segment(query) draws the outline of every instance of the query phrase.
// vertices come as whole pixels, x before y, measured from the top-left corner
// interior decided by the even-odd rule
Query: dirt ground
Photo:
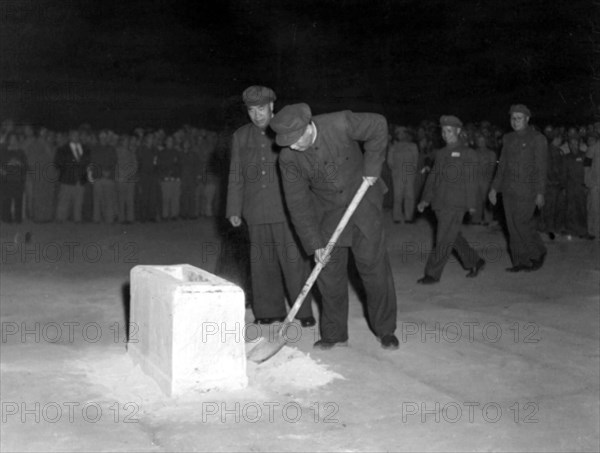
[[[439,285],[419,286],[431,240],[431,227],[424,218],[412,225],[394,225],[386,212],[386,226],[399,306],[397,331],[401,349],[385,352],[369,329],[356,290],[350,289],[349,347],[315,352],[311,344],[319,337],[317,328],[303,329],[302,336],[264,364],[248,364],[249,385],[245,390],[196,392],[179,398],[167,398],[128,356],[126,315],[130,269],[136,265],[188,263],[214,272],[220,240],[215,219],[128,225],[1,225],[2,266],[0,276],[2,337],[1,348],[1,451],[15,451],[553,451],[600,451],[600,415],[599,242],[559,239],[549,242],[546,266],[534,273],[509,274],[503,269],[510,265],[504,236],[498,227],[465,226],[465,235],[483,254],[488,264],[478,279],[465,279],[466,272],[454,258],[447,265]],[[247,309],[246,322],[254,320]]]

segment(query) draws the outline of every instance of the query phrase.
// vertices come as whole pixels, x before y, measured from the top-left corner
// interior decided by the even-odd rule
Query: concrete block
[[[165,393],[171,397],[191,391],[215,389],[238,389],[247,386],[245,343],[243,336],[245,309],[245,300],[243,290],[234,284],[201,269],[187,264],[160,266],[139,265],[131,270],[130,322],[137,329],[137,335],[128,342],[128,352],[147,374],[156,380]]]

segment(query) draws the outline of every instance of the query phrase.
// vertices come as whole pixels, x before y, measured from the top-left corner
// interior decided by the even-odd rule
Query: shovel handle
[[[325,248],[325,254],[322,261],[326,262],[346,225],[364,196],[370,185],[368,181],[364,180],[363,181],[343,215]],[[293,320],[303,302],[313,285],[321,271],[326,266],[321,262],[317,262],[294,303],[281,327],[283,329],[284,326]]]

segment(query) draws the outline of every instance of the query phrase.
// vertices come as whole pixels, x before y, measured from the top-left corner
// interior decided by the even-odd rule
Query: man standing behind
[[[251,86],[243,92],[243,97],[251,122],[237,130],[233,136],[227,198],[226,216],[234,227],[241,227],[243,217],[248,226],[252,252],[251,273],[253,297],[253,308],[256,324],[268,324],[285,319],[286,314],[284,285],[281,278],[283,274],[290,302],[294,301],[300,292],[309,274],[309,263],[299,249],[284,208],[277,163],[278,154],[273,148],[273,139],[269,134],[268,127],[272,118],[275,93],[269,88],[261,86]],[[316,322],[312,315],[311,298],[307,297],[296,316],[303,327],[312,327]]]
[[[425,208],[431,204],[438,221],[435,247],[426,264],[424,277],[417,281],[421,284],[431,284],[439,281],[445,265],[452,251],[456,251],[464,267],[470,270],[466,276],[470,278],[476,277],[486,263],[469,244],[461,234],[460,229],[466,212],[475,213],[478,200],[479,160],[474,150],[470,148],[459,138],[463,123],[456,117],[450,115],[441,117],[442,136],[447,145],[437,152],[433,168],[427,179],[422,199],[418,206],[419,212],[423,212]]]
[[[387,121],[379,114],[344,111],[313,117],[309,105],[303,103],[285,106],[271,121],[271,128],[277,133],[276,142],[283,147],[279,160],[286,200],[295,228],[307,253],[314,254],[317,262],[326,263],[325,251],[327,243],[363,180],[368,181],[371,186],[344,230],[332,252],[330,260],[320,273],[317,282],[323,298],[320,328],[321,339],[314,344],[315,348],[324,350],[347,345],[348,335],[348,280],[347,269],[348,249],[352,249],[356,266],[365,288],[367,309],[371,327],[385,349],[398,349],[399,343],[395,335],[397,310],[394,283],[385,243],[382,206],[385,184],[378,180],[385,157],[388,135]],[[364,157],[358,142],[364,142]]]
[[[504,208],[509,236],[510,249],[513,267],[505,269],[510,272],[533,271],[542,267],[546,254],[546,249],[535,227],[534,213],[536,208],[541,209],[544,204],[544,198],[547,170],[547,139],[529,125],[530,110],[522,104],[512,105],[509,111],[512,127],[514,131],[505,135],[497,172],[493,181],[489,196],[491,203],[495,205],[497,201],[497,193],[502,191]]]

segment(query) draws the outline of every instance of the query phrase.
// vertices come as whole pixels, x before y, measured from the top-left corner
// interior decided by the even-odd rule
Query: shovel
[[[262,337],[257,343],[248,353],[247,358],[252,361],[258,363],[264,362],[276,354],[287,343],[288,339],[286,333],[288,328],[301,306],[321,271],[325,265],[321,262],[317,262],[290,310],[287,316],[280,327],[273,341],[269,342],[266,338]],[[325,249],[325,253],[322,261],[326,263],[338,239],[369,187],[369,182],[365,180],[363,181],[338,224]]]

